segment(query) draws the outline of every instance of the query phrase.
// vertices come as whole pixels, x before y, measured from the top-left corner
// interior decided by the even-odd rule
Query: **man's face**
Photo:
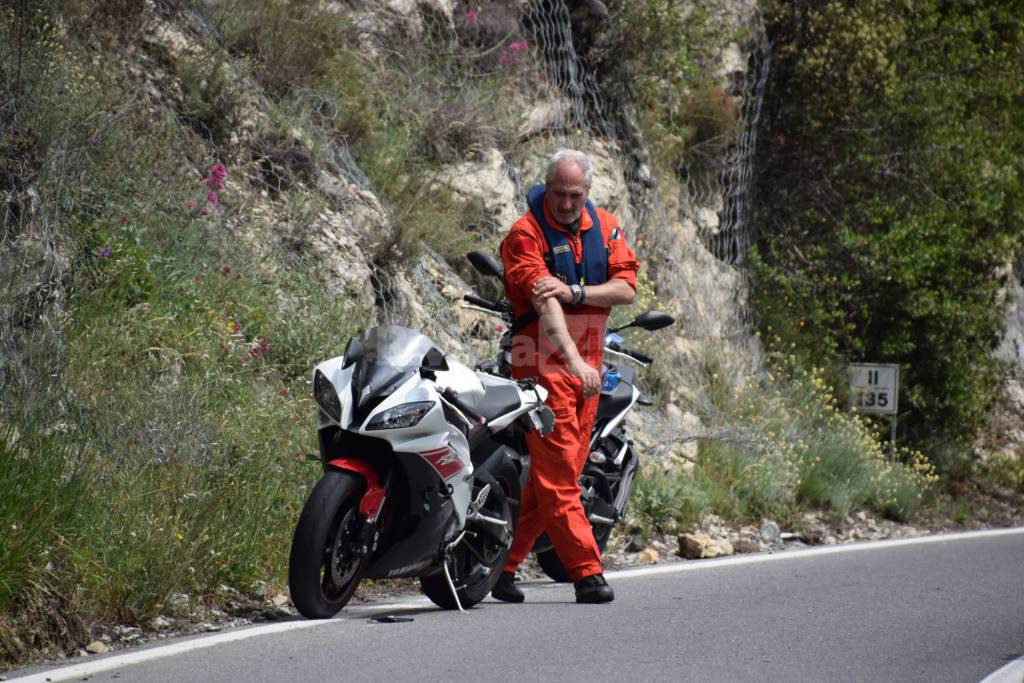
[[[585,184],[585,175],[582,169],[574,162],[567,159],[558,165],[553,179],[546,184],[546,202],[548,209],[557,222],[564,224],[570,224],[579,217],[588,197],[589,191]]]

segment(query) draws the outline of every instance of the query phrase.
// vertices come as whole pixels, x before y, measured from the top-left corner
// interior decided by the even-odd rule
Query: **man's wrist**
[[[585,298],[585,293],[582,286],[577,284],[570,285],[571,299],[569,303],[572,305],[576,305],[582,302]]]

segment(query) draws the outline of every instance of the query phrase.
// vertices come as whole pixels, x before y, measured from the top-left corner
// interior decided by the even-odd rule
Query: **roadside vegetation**
[[[731,523],[771,519],[785,526],[796,524],[804,510],[820,510],[838,521],[858,510],[868,510],[881,517],[903,522],[910,521],[921,505],[935,497],[938,475],[923,453],[902,450],[891,457],[875,426],[866,417],[850,416],[837,400],[835,388],[828,383],[821,368],[801,366],[795,355],[772,355],[765,374],[734,385],[709,367],[705,375],[697,409],[708,437],[698,442],[697,456],[690,471],[648,465],[642,470],[632,501],[632,523],[647,536],[697,525],[705,515],[713,514]]]
[[[1010,277],[1020,277],[1018,260],[1024,222],[1024,111],[1019,84],[1024,76],[1023,28],[1018,5],[1004,3],[928,1],[921,3],[767,2],[765,16],[774,49],[765,106],[764,144],[759,147],[761,235],[754,259],[755,307],[762,319],[762,332],[785,350],[824,367],[837,383],[847,362],[899,363],[901,370],[899,443],[924,452],[943,473],[958,478],[972,473],[974,444],[988,424],[1006,371],[991,355],[1003,333],[1006,286]]]
[[[318,169],[343,165],[382,200],[393,224],[393,238],[369,256],[380,269],[415,257],[424,242],[461,270],[468,248],[493,248],[502,229],[477,204],[425,183],[445,164],[476,159],[489,147],[510,148],[517,123],[505,101],[529,97],[540,84],[540,60],[507,2],[479,2],[452,31],[431,25],[423,39],[392,49],[373,43],[335,2],[156,3],[196,44],[183,55],[172,55],[143,40],[150,4],[137,0],[50,0],[2,10],[0,17],[0,192],[5,193],[0,244],[0,620],[0,667],[80,646],[96,624],[128,624],[230,603],[241,593],[254,596],[282,588],[292,528],[317,470],[308,377],[315,362],[339,352],[348,337],[372,321],[373,314],[334,294],[317,261],[271,234],[273,221],[309,222],[325,200],[315,187]],[[865,507],[894,519],[908,519],[935,490],[935,473],[908,437],[895,466],[888,463],[874,425],[848,417],[836,404],[838,341],[818,360],[806,336],[785,334],[772,349],[800,340],[796,355],[776,353],[771,371],[788,383],[758,377],[736,387],[708,371],[697,410],[706,425],[731,430],[736,439],[703,441],[694,470],[646,476],[639,482],[632,507],[650,533],[711,511],[727,519],[791,518],[807,507],[842,514]],[[611,3],[617,31],[647,31],[649,49],[622,62],[636,76],[643,131],[657,146],[656,164],[664,172],[728,144],[731,116],[718,92],[701,80],[696,38],[708,32],[704,11],[686,15],[648,3]],[[167,71],[168,92],[150,93],[136,71],[152,67]],[[992,223],[985,250],[1011,246],[1006,230]],[[766,325],[797,319],[765,300]],[[646,276],[635,311],[652,306],[656,295]],[[782,277],[782,265],[764,256],[763,278]],[[1003,158],[990,172],[1001,183],[1012,164]],[[695,88],[681,101],[666,96],[692,82]],[[655,72],[661,63],[674,65],[665,82]],[[987,317],[979,336],[995,331]]]

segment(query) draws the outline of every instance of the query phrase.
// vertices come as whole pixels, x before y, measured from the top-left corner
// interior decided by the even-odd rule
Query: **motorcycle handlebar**
[[[471,304],[499,312],[497,304],[480,297],[473,294],[464,294],[463,300]]]
[[[653,362],[653,359],[649,356],[641,352],[624,347],[616,343],[606,344],[606,351],[609,351],[626,356],[634,360],[644,364],[649,364]]]
[[[641,352],[623,347],[620,347],[619,351],[634,358],[642,363],[649,364],[653,362],[653,359],[649,356]]]

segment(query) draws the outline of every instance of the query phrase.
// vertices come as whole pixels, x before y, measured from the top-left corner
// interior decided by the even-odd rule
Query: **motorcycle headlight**
[[[341,404],[337,392],[332,384],[321,371],[317,370],[314,376],[313,391],[314,399],[321,409],[332,419],[336,422],[340,422],[341,418]]]
[[[402,404],[383,411],[373,417],[367,425],[366,430],[376,430],[405,428],[415,426],[427,414],[434,405],[431,401]]]

